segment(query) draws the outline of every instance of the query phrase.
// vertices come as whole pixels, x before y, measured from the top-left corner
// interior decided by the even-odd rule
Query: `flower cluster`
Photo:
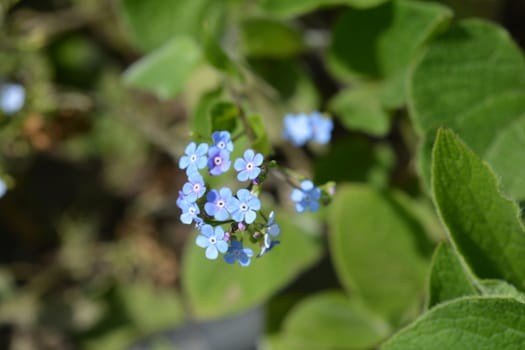
[[[232,162],[230,158],[234,148],[230,133],[226,131],[217,131],[212,134],[212,144],[191,142],[187,146],[184,154],[179,161],[179,168],[186,171],[187,181],[182,187],[176,203],[181,210],[180,221],[185,224],[194,224],[200,232],[196,239],[196,244],[200,247],[205,249],[205,255],[208,259],[215,260],[222,254],[225,262],[232,264],[238,261],[241,266],[248,266],[254,254],[252,249],[243,246],[244,236],[249,235],[251,241],[260,243],[261,251],[256,257],[261,257],[280,242],[272,239],[280,235],[280,226],[275,223],[273,211],[267,219],[261,212],[261,203],[258,197],[257,180],[266,170],[263,155],[251,149],[245,150],[243,157],[235,159],[233,166],[237,173],[237,179],[242,183],[250,180],[246,188],[240,188],[234,193],[230,188],[208,189],[202,173],[207,169],[207,176],[218,176],[227,172],[230,168]]]
[[[308,115],[306,114],[296,114],[298,115],[290,114],[286,115],[284,119],[283,137],[291,142],[296,146],[302,146],[311,141],[321,144],[326,144],[330,141],[333,128],[333,121],[318,112],[313,112]]]

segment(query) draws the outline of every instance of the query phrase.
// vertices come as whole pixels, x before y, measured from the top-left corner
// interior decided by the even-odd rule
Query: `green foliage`
[[[370,309],[384,317],[393,324],[397,324],[402,318],[410,316],[421,302],[427,266],[428,243],[420,223],[398,203],[398,197],[403,196],[397,192],[383,192],[366,186],[348,185],[337,189],[337,195],[332,206],[330,220],[332,231],[330,238],[330,249],[337,274],[346,289],[353,297],[361,298]],[[352,218],[352,225],[348,224],[347,218]]]
[[[274,293],[285,285],[302,271],[319,259],[321,252],[321,248],[318,235],[318,227],[306,218],[300,218],[295,215],[276,214],[283,232],[282,237],[293,249],[284,249],[280,246],[275,247],[271,253],[271,258],[265,256],[259,260],[253,262],[249,269],[237,265],[228,265],[222,261],[211,262],[205,258],[201,248],[197,247],[192,241],[189,242],[183,263],[182,283],[192,312],[198,319],[209,319],[234,314],[266,300]],[[259,251],[258,246],[252,246],[255,252]],[[223,270],[228,267],[227,273]]]
[[[286,1],[274,0],[261,0],[263,8],[270,14],[280,17],[292,17],[301,15],[317,9],[323,7],[340,4],[363,8],[372,7],[385,2],[389,0],[290,0]]]
[[[387,342],[381,349],[390,350],[448,349],[452,350],[475,349],[485,350],[494,349],[520,349],[525,339],[525,304],[509,298],[494,298],[468,297],[441,304],[436,307]]]
[[[424,137],[423,149],[420,154],[420,167],[425,180],[430,180],[430,171],[431,147],[438,127],[445,126],[454,129],[476,153],[491,164],[496,172],[501,176],[504,190],[517,198],[523,198],[525,194],[525,186],[519,165],[524,153],[519,150],[523,145],[523,140],[515,135],[523,124],[522,120],[525,113],[525,99],[523,93],[525,86],[525,66],[522,53],[506,32],[496,25],[481,20],[466,20],[458,23],[442,36],[430,44],[426,53],[414,69],[409,81],[409,105],[414,122]]]
[[[189,37],[177,37],[135,63],[125,72],[124,79],[127,85],[136,88],[144,89],[150,91],[159,97],[165,99],[174,97],[184,88],[184,84],[189,78],[192,72],[200,62],[202,53],[196,42]]]
[[[432,183],[434,198],[440,214],[456,247],[477,276],[483,278],[503,279],[513,283],[519,290],[525,290],[525,268],[522,257],[525,253],[525,234],[516,203],[503,196],[499,190],[496,176],[483,161],[463,144],[449,129],[439,129],[433,152]]]
[[[479,294],[473,283],[474,278],[466,268],[458,255],[448,243],[442,243],[437,248],[434,254],[431,266],[429,288],[429,295],[427,304],[429,308],[443,302],[464,296],[475,295]]]
[[[218,102],[211,107],[210,115],[211,115],[212,132],[215,131],[225,130],[230,132],[234,131],[237,125],[237,122],[240,117],[240,113],[239,107],[232,103],[226,102]]]
[[[335,292],[324,292],[308,298],[295,307],[289,314],[284,325],[284,336],[295,346],[291,349],[302,349],[309,346],[321,349],[361,349],[370,348],[378,344],[390,334],[390,326],[384,320],[371,312],[355,299],[349,299],[341,293]]]

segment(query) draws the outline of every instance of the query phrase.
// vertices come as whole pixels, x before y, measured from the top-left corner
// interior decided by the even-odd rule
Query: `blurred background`
[[[235,267],[233,277],[216,284],[217,276],[230,274],[229,266],[205,260],[200,251],[188,252],[195,236],[191,226],[181,225],[175,201],[185,177],[176,164],[190,138],[210,131],[208,115],[216,102],[240,97],[248,110],[262,116],[272,156],[323,183],[330,180],[370,183],[378,187],[393,187],[418,198],[422,193],[413,161],[417,137],[402,105],[383,111],[375,105],[336,104],[332,98],[349,85],[331,73],[337,70],[326,67],[326,51],[333,37],[333,28],[347,9],[343,1],[326,1],[327,6],[280,12],[276,1],[206,0],[157,1],[81,0],[0,0],[0,178],[6,187],[0,200],[0,349],[18,350],[49,349],[256,349],[266,334],[278,333],[287,312],[301,299],[317,291],[341,288],[327,250],[323,215],[295,218],[284,187],[275,179],[268,182],[272,193],[267,199],[285,218],[280,223],[292,236],[277,248],[275,260],[245,273]],[[335,116],[357,110],[378,114],[379,124],[363,125],[358,119],[337,119],[331,147],[296,150],[281,140],[281,120],[286,113],[330,110]],[[502,24],[522,47],[525,43],[525,3],[519,0],[473,0],[457,2],[445,0],[458,17],[483,17]],[[179,38],[171,47],[161,46],[172,37]],[[176,50],[173,57],[155,50]],[[163,59],[164,65],[148,66]]]

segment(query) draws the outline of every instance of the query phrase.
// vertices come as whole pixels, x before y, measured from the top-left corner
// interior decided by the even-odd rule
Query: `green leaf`
[[[345,288],[355,297],[361,298],[370,309],[396,324],[404,317],[410,317],[421,302],[425,281],[425,275],[428,265],[427,255],[431,253],[431,247],[426,238],[422,226],[411,213],[398,203],[398,198],[403,194],[396,192],[385,192],[361,185],[345,185],[338,189],[332,205],[329,221],[331,230],[330,241],[330,251],[338,277]]]
[[[208,138],[211,133],[211,114],[210,112],[213,105],[218,102],[221,96],[223,91],[222,86],[204,93],[200,96],[199,100],[194,108],[191,119],[191,129],[195,136],[204,138]]]
[[[260,152],[264,154],[269,154],[271,151],[271,145],[270,145],[262,117],[259,115],[249,115],[247,118],[249,126],[254,135],[254,139],[251,143],[251,147],[255,150]]]
[[[138,0],[122,0],[120,13],[128,33],[134,44],[144,51],[149,51],[161,46],[170,39],[178,35],[185,35],[196,36],[201,32],[203,25],[203,21],[210,6],[214,6],[212,0],[179,0],[175,1],[165,0],[148,1]]]
[[[356,77],[363,77],[375,79],[381,79],[392,77],[405,71],[417,51],[428,38],[451,18],[451,12],[445,7],[430,3],[410,1],[394,1],[369,9],[350,9],[336,22],[332,42],[328,54],[328,65],[335,76],[345,79],[352,79]]]
[[[442,243],[437,247],[431,265],[428,308],[431,308],[436,305],[443,302],[465,296],[479,294],[472,282],[474,278],[463,264],[457,254],[448,243]]]
[[[439,129],[433,151],[432,178],[432,185],[435,203],[453,241],[457,249],[478,277],[483,278],[508,280],[521,290],[525,290],[525,231],[519,216],[519,209],[516,203],[503,196],[499,190],[496,176],[483,161],[463,144],[449,129]]]
[[[514,298],[521,302],[525,302],[525,295],[517,290],[514,286],[504,281],[500,280],[481,280],[477,282],[482,294],[482,295],[489,296],[509,297]]]
[[[342,124],[348,129],[360,131],[376,136],[384,136],[388,131],[390,127],[390,116],[383,108],[379,99],[378,90],[372,87],[358,87],[344,90],[337,94],[330,102],[329,108],[338,116]]]
[[[317,234],[319,226],[304,216],[281,214],[277,214],[276,220],[281,226],[280,244],[274,248],[271,252],[259,259],[253,258],[251,264],[247,269],[237,265],[227,265],[220,256],[216,262],[206,259],[204,250],[196,246],[194,242],[195,237],[189,240],[183,262],[182,284],[190,306],[195,316],[202,319],[207,319],[234,314],[263,302],[278,290],[285,286],[293,280],[306,268],[317,261],[321,254],[321,246]],[[252,248],[257,255],[259,247],[245,242],[246,246]]]
[[[214,104],[211,108],[210,115],[211,115],[212,131],[227,131],[232,132],[236,128],[238,119],[240,118],[240,111],[238,106],[232,103],[228,102],[222,102],[222,101]]]
[[[279,17],[286,18],[298,16],[319,9],[319,8],[337,5],[348,5],[361,8],[372,7],[385,2],[389,0],[285,0],[287,1],[279,0],[262,0],[262,6],[268,13]]]
[[[182,304],[174,290],[163,289],[155,287],[144,282],[121,286],[118,290],[119,295],[133,323],[144,335],[153,332],[176,326],[184,320],[184,310]]]
[[[204,54],[207,60],[212,66],[221,71],[227,74],[231,77],[243,80],[243,75],[240,69],[234,61],[230,58],[219,44],[216,38],[212,37],[214,36],[207,32],[204,41]]]
[[[377,345],[390,334],[391,330],[388,323],[370,311],[354,299],[350,300],[340,292],[324,292],[305,299],[293,308],[286,319],[284,325],[284,333],[287,338],[293,338],[296,342],[324,349],[358,349],[371,348]]]
[[[148,90],[161,98],[167,99],[176,96],[183,88],[185,83],[200,62],[201,58],[201,51],[195,41],[187,37],[177,37],[155,51],[141,59],[126,70],[124,74],[124,80],[127,85],[131,87]]]
[[[515,350],[522,349],[525,342],[525,304],[509,298],[496,298],[470,297],[462,299],[457,299],[437,306],[389,340],[381,349],[386,350],[441,350],[445,349],[454,350],[474,349],[479,350],[492,350],[496,349]]]
[[[264,18],[251,18],[242,22],[240,27],[241,33],[241,47],[243,51],[247,56],[256,57],[263,57],[284,58],[296,55],[305,49],[305,45],[301,33],[297,30],[289,25],[275,20]]]
[[[525,157],[521,150],[525,145],[525,140],[520,136],[525,116],[525,66],[522,52],[503,29],[494,24],[478,20],[464,20],[453,27],[445,34],[431,43],[425,54],[414,68],[408,83],[408,98],[410,113],[416,125],[424,138],[423,148],[420,153],[419,166],[428,184],[430,177],[431,148],[438,126],[452,127],[479,156],[488,161],[502,178],[502,183],[506,192],[518,198],[525,198],[525,180],[523,180],[521,163]]]

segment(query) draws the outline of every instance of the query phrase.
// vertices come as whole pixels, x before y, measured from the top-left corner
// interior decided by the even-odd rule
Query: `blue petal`
[[[224,221],[228,219],[229,215],[228,211],[224,208],[222,209],[216,210],[214,214],[210,214],[208,215],[213,215],[215,219],[220,221]]]
[[[312,181],[310,180],[305,180],[301,182],[301,187],[304,191],[308,191],[313,189],[314,187],[314,185]]]
[[[196,239],[196,245],[202,248],[206,248],[209,246],[209,242],[208,238],[202,235],[198,235]]]
[[[304,193],[300,190],[298,189],[294,189],[291,193],[290,197],[292,201],[296,202],[300,202],[303,198],[304,197]]]
[[[248,224],[250,224],[254,222],[256,218],[256,214],[255,211],[251,210],[250,210],[245,213],[245,222]]]
[[[216,247],[212,245],[211,245],[206,248],[206,252],[205,254],[208,259],[213,260],[217,259],[218,255],[218,252]]]
[[[305,211],[305,207],[300,203],[296,203],[295,207],[297,212],[299,213],[303,213]]]
[[[245,169],[246,165],[246,161],[245,160],[241,158],[237,158],[234,163],[234,168],[236,171],[240,171]]]
[[[262,163],[264,159],[263,155],[259,153],[257,154],[256,154],[253,160],[254,164],[258,166],[260,166]]]
[[[213,227],[211,225],[207,224],[201,227],[201,232],[204,236],[209,237],[213,235],[214,233]]]
[[[249,175],[248,171],[240,171],[237,176],[237,179],[242,182],[246,181],[247,179],[248,181]]]
[[[244,157],[246,160],[247,161],[251,161],[254,157],[254,151],[250,149],[249,149],[244,152]]]
[[[214,216],[217,210],[216,204],[208,202],[206,203],[205,203],[204,207],[206,214],[211,215],[209,216]]]
[[[230,264],[234,264],[236,260],[236,255],[229,253],[225,255],[224,254],[224,259],[226,263]]]
[[[195,153],[196,145],[194,142],[192,142],[188,144],[185,150],[186,155],[191,155]]]
[[[228,250],[228,244],[224,241],[222,240],[217,242],[216,246],[219,252],[224,253]]]
[[[181,169],[185,169],[189,164],[190,163],[189,158],[188,156],[182,156],[179,160],[179,168]]]
[[[208,151],[209,145],[205,143],[200,143],[195,152],[197,155],[201,156],[205,155]]]

